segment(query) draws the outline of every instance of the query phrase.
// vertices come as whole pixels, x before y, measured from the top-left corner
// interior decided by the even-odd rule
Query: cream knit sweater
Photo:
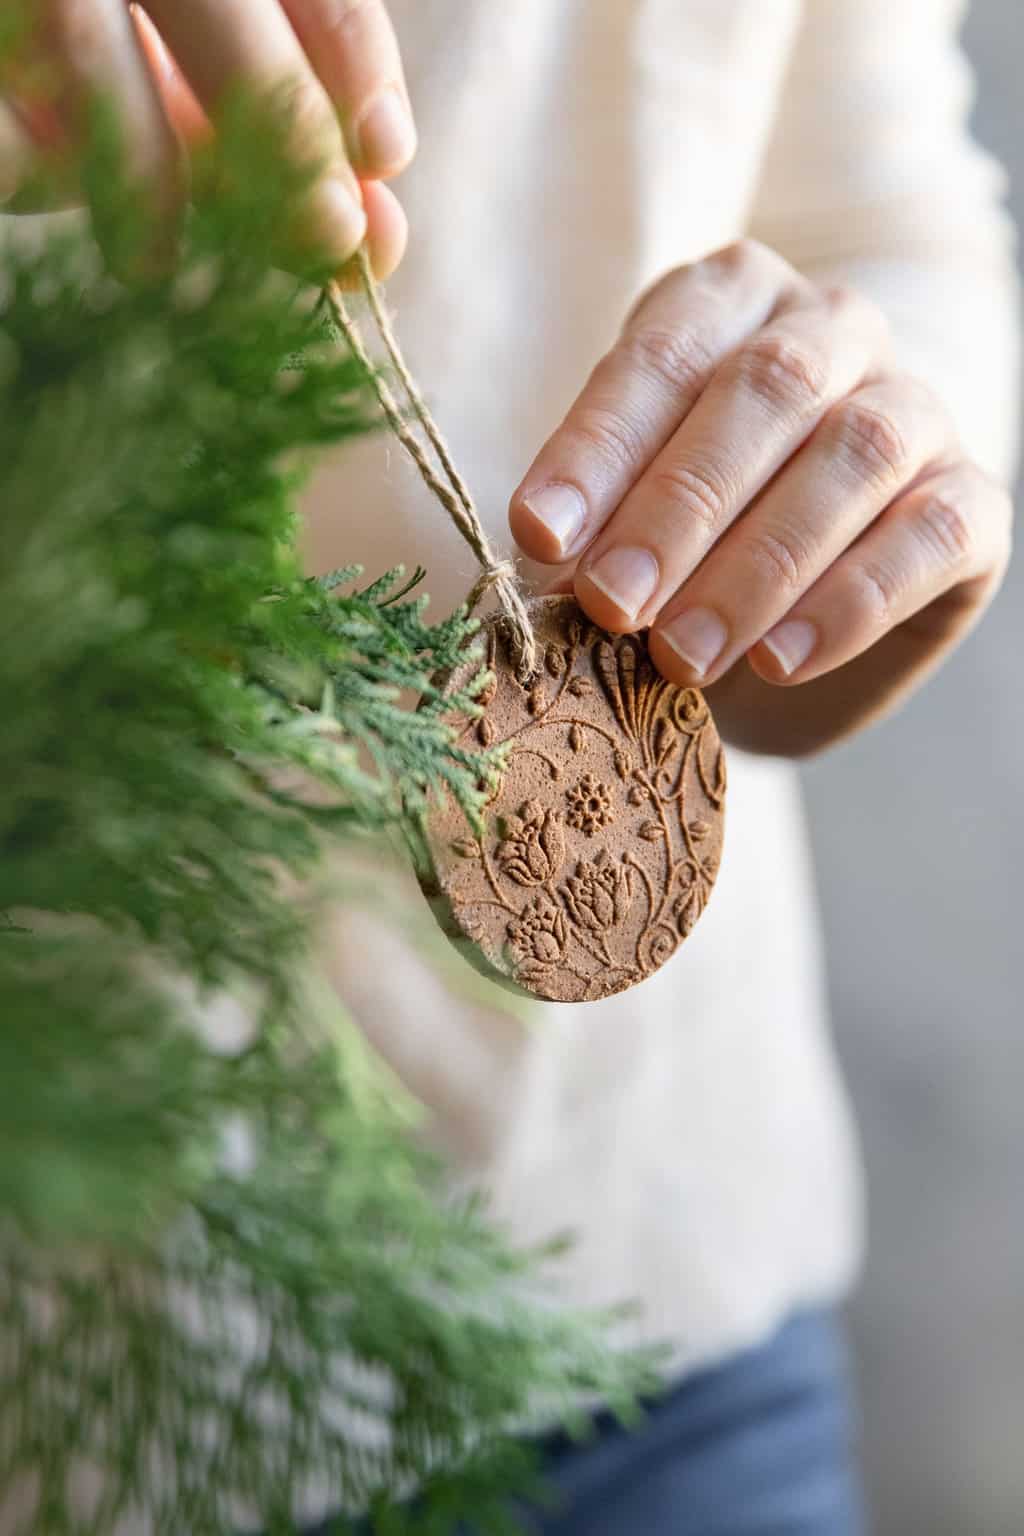
[[[1001,207],[1002,174],[966,135],[971,82],[955,39],[962,6],[950,0],[392,0],[392,11],[408,63],[423,149],[402,187],[413,229],[408,257],[389,294],[406,347],[499,542],[509,492],[613,336],[639,290],[661,272],[750,231],[808,272],[856,282],[888,310],[908,364],[946,395],[975,454],[1001,474],[1013,460],[1016,348],[1012,233]],[[464,1177],[489,1188],[497,1214],[524,1238],[572,1228],[578,1241],[559,1283],[572,1301],[641,1300],[644,1335],[676,1341],[680,1370],[737,1349],[801,1304],[842,1294],[857,1266],[860,1244],[859,1164],[827,1034],[812,889],[797,788],[788,765],[733,754],[725,862],[708,913],[678,957],[636,991],[585,1007],[539,1007],[529,1023],[462,1001],[370,915],[339,916],[327,949],[332,974],[369,1035],[428,1106]],[[424,563],[438,613],[464,595],[473,574],[470,555],[439,517],[400,455],[382,438],[348,451],[322,473],[310,499],[312,554],[319,568],[358,557],[375,573],[400,559]]]

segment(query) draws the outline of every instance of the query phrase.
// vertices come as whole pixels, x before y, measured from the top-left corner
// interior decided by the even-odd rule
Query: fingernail
[[[379,173],[404,165],[413,155],[416,145],[415,127],[404,98],[395,87],[388,87],[377,96],[361,114],[355,126],[355,131],[361,166],[371,167]]]
[[[629,548],[617,548],[608,551],[581,575],[614,603],[629,620],[634,619],[656,591],[660,577],[659,563],[649,551]]]
[[[552,483],[522,499],[522,504],[556,541],[559,557],[563,558],[568,555],[584,523],[586,508],[582,495],[575,487],[562,483]]]
[[[807,620],[796,619],[783,622],[764,636],[762,642],[775,658],[786,675],[790,675],[806,661],[814,649],[817,639],[816,626]]]
[[[359,246],[366,229],[366,216],[361,203],[347,183],[337,178],[331,177],[319,182],[312,192],[312,217],[316,224],[311,236],[322,248],[324,257],[341,262],[347,260]]]
[[[695,608],[682,613],[660,628],[658,632],[671,648],[699,679],[706,674],[722,651],[728,639],[728,631],[722,619],[713,611],[703,608]]]

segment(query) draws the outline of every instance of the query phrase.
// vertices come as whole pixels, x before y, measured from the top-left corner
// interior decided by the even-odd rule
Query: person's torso
[[[741,1345],[793,1306],[843,1286],[856,1253],[857,1175],[824,1023],[810,876],[797,789],[787,766],[733,755],[723,868],[706,916],[673,962],[636,990],[593,1006],[539,1008],[532,1024],[462,999],[368,913],[339,917],[327,961],[368,1034],[437,1115],[439,1129],[467,1175],[489,1187],[499,1216],[526,1239],[569,1227],[580,1240],[561,1277],[566,1296],[591,1303],[639,1297],[647,1335],[674,1338],[684,1359],[705,1359]],[[506,499],[646,285],[666,269],[741,235],[800,11],[797,0],[438,0],[397,0],[390,7],[407,64],[422,149],[398,188],[411,220],[410,250],[388,293],[402,344],[498,544],[507,549]],[[320,569],[360,559],[374,575],[398,562],[423,564],[439,614],[463,598],[474,576],[473,561],[394,444],[382,436],[341,453],[320,475],[310,497],[312,562]]]

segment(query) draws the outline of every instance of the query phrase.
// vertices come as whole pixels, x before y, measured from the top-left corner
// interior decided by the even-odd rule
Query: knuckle
[[[767,573],[774,585],[780,585],[788,591],[796,593],[803,590],[809,563],[808,553],[790,533],[774,533],[762,530],[750,534],[748,548],[755,565]]]
[[[651,327],[640,327],[623,340],[622,345],[627,361],[674,396],[690,396],[711,373],[713,362],[709,349],[692,330]]]
[[[756,265],[762,262],[767,253],[766,248],[759,242],[749,237],[743,237],[718,249],[705,258],[702,264],[724,275],[736,276],[747,272]]]
[[[901,583],[896,571],[877,561],[869,561],[855,566],[850,575],[852,607],[854,612],[867,619],[874,628],[881,631],[888,629],[900,595]]]
[[[850,470],[858,481],[865,480],[887,484],[899,478],[908,463],[908,450],[903,434],[891,415],[863,402],[849,401],[835,411],[833,425],[835,453],[840,462]]]
[[[683,516],[697,522],[707,534],[712,535],[720,528],[725,518],[729,500],[729,488],[717,471],[691,464],[667,463],[651,471],[650,476],[651,489],[659,499],[678,509]]]
[[[300,78],[290,82],[283,92],[285,115],[293,152],[305,157],[316,158],[340,148],[340,131],[327,99],[313,81]]]
[[[919,535],[927,545],[929,552],[943,564],[958,568],[972,564],[977,548],[977,529],[961,495],[951,489],[933,492],[923,500],[918,512],[917,525]]]
[[[588,456],[596,453],[599,459],[615,468],[640,464],[647,456],[647,447],[641,425],[626,411],[606,405],[581,408],[572,424],[571,435]]]
[[[773,410],[797,411],[801,414],[817,410],[824,400],[828,383],[828,368],[822,356],[790,338],[779,334],[764,333],[750,341],[737,356],[736,367],[743,385]]]

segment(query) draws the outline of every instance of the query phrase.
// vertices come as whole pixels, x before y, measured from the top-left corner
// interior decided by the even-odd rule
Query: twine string
[[[526,682],[537,670],[535,637],[511,560],[499,557],[490,545],[472,495],[452,459],[451,453],[406,363],[387,313],[365,249],[360,250],[356,262],[373,321],[410,407],[438,461],[442,473],[438,472],[395,396],[388,381],[373,362],[340,286],[334,281],[324,289],[325,303],[354,355],[368,373],[380,405],[391,430],[415,464],[422,480],[475,554],[481,571],[466,600],[471,612],[492,589],[501,606],[507,637],[519,681]]]

